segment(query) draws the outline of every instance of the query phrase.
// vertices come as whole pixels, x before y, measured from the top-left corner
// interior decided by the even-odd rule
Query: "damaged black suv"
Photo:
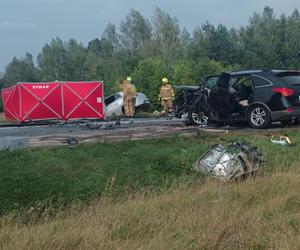
[[[266,128],[274,121],[281,121],[284,125],[294,120],[299,119],[300,115],[300,71],[263,69],[252,69],[250,70],[243,70],[209,76],[203,79],[203,84],[199,87],[185,86],[180,88],[182,92],[175,102],[175,107],[178,117],[186,113],[190,122],[194,124],[204,125],[205,121],[213,123],[228,123],[246,121],[253,128]]]

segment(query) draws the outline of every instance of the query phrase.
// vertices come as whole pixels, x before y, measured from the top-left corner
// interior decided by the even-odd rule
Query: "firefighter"
[[[132,88],[134,92],[134,94],[132,98],[132,116],[134,116],[135,112],[135,106],[137,94],[136,88],[134,82],[133,82],[131,77],[129,76],[128,75],[127,80],[131,85]]]
[[[124,80],[122,85],[123,95],[123,101],[125,113],[126,118],[127,117],[133,117],[134,115],[134,110],[136,94],[136,90],[135,86],[131,83],[131,78],[127,76],[127,80]]]
[[[173,106],[174,92],[173,88],[169,83],[168,79],[167,78],[163,78],[162,81],[162,85],[160,89],[159,99],[163,108],[163,112],[166,114],[169,114],[173,112]]]

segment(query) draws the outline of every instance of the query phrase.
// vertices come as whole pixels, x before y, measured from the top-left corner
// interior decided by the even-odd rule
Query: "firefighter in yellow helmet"
[[[133,117],[134,115],[135,109],[134,111],[136,95],[137,94],[135,86],[131,83],[131,78],[127,76],[127,80],[124,80],[122,85],[123,97],[123,101],[125,113],[125,116],[129,117]]]
[[[168,114],[173,112],[173,106],[174,92],[173,88],[169,83],[168,79],[167,78],[163,78],[162,81],[162,85],[160,89],[159,99],[161,102],[165,114]]]

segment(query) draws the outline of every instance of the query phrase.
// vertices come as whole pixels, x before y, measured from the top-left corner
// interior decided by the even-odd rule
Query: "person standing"
[[[126,118],[127,117],[133,117],[135,112],[134,109],[136,94],[136,90],[135,86],[131,83],[131,78],[127,76],[127,80],[124,80],[123,83],[122,87],[123,91],[123,101],[125,113]]]
[[[173,88],[169,83],[168,79],[164,77],[162,80],[162,85],[160,89],[159,99],[163,108],[163,111],[165,114],[169,114],[173,112],[173,106],[174,92]]]

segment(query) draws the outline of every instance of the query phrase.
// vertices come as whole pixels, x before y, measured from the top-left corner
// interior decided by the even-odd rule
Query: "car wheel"
[[[251,127],[257,129],[262,129],[268,127],[271,123],[271,117],[270,113],[266,107],[262,105],[256,105],[252,107],[251,107],[248,112],[248,122]]]
[[[194,110],[190,110],[188,114],[188,118],[189,122],[191,125],[206,126],[208,122],[208,117],[202,112],[195,112]]]

